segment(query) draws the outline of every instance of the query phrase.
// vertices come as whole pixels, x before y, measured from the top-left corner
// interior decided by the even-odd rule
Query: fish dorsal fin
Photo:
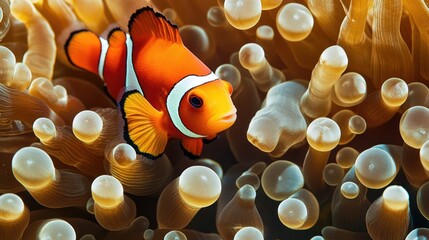
[[[141,154],[151,159],[154,159],[158,157],[164,152],[168,139],[167,133],[161,126],[161,122],[163,117],[163,113],[154,108],[137,90],[133,90],[124,93],[120,103],[123,118],[125,122],[124,131],[124,139],[135,149],[137,153]]]
[[[114,28],[109,32],[108,37],[107,39],[110,47],[119,48],[125,47],[126,35],[126,33],[119,28]]]
[[[128,25],[130,36],[133,41],[138,41],[147,42],[152,39],[162,39],[175,43],[183,44],[181,38],[179,34],[179,31],[177,26],[173,24],[164,16],[160,13],[156,12],[150,7],[145,7],[136,11],[131,17]]]
[[[124,87],[126,75],[126,63],[125,61],[127,52],[126,47],[126,33],[118,28],[115,28],[110,31],[107,37],[107,40],[109,47],[107,51],[103,71],[104,81],[109,93],[113,98],[117,98],[119,93],[123,93],[122,88]]]

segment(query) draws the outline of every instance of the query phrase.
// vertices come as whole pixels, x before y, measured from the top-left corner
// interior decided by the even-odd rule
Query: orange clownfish
[[[181,139],[181,147],[191,156],[199,156],[202,150],[203,139],[211,140],[220,132],[230,127],[236,121],[236,109],[231,100],[232,86],[227,82],[220,79],[203,63],[183,45],[177,26],[172,25],[162,14],[155,12],[150,6],[138,10],[131,16],[128,26],[129,34],[118,28],[112,30],[109,34],[107,40],[100,37],[88,30],[80,30],[72,33],[64,47],[69,60],[73,65],[99,75],[104,81],[109,94],[116,99],[124,120],[124,139],[139,153],[153,159],[157,158],[164,152],[168,139],[172,137]]]

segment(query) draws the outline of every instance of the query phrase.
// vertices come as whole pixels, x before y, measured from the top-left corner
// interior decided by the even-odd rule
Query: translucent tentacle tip
[[[16,152],[12,159],[12,170],[14,175],[17,180],[27,188],[35,189],[39,189],[44,187],[51,183],[55,179],[56,171],[51,158],[46,152],[38,148],[34,147],[24,147]]]
[[[77,114],[73,120],[72,127],[74,135],[81,141],[86,143],[90,143],[96,140],[100,135],[103,128],[103,122],[101,118],[98,114],[93,111],[88,110],[84,110]]]
[[[0,219],[8,221],[13,221],[21,217],[25,209],[25,206],[22,200],[18,195],[10,193],[7,193],[0,196]]]
[[[96,204],[105,208],[112,208],[117,206],[123,201],[124,193],[123,187],[121,183],[117,179],[112,176],[108,175],[101,175],[94,180],[91,186],[92,196]]]
[[[221,191],[221,182],[219,177],[214,171],[207,167],[201,166],[192,166],[183,171],[183,172],[179,178],[179,193],[183,200],[192,206],[199,208],[206,207],[212,204],[217,200],[220,195]]]
[[[264,239],[263,235],[260,230],[254,227],[243,227],[236,233],[233,240],[262,240]]]
[[[39,229],[38,234],[38,238],[36,239],[42,239],[63,240],[75,240],[76,238],[76,233],[73,227],[67,222],[63,220],[59,219],[52,219],[43,224]]]

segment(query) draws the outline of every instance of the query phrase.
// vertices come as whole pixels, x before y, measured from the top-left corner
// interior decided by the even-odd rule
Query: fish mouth
[[[231,126],[235,121],[237,117],[237,113],[236,115],[237,110],[234,107],[234,109],[226,113],[220,114],[218,114],[210,118],[207,125],[208,125],[208,127],[212,129],[216,129],[219,132],[224,130]]]
[[[233,113],[221,118],[220,120],[219,118],[219,121],[226,122],[235,122],[237,116],[235,111],[234,113]]]

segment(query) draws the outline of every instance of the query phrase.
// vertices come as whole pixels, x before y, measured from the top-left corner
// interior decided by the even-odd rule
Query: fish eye
[[[192,104],[190,105],[196,108],[201,108],[203,104],[203,100],[199,97],[195,95],[191,95],[189,99],[189,103]]]

